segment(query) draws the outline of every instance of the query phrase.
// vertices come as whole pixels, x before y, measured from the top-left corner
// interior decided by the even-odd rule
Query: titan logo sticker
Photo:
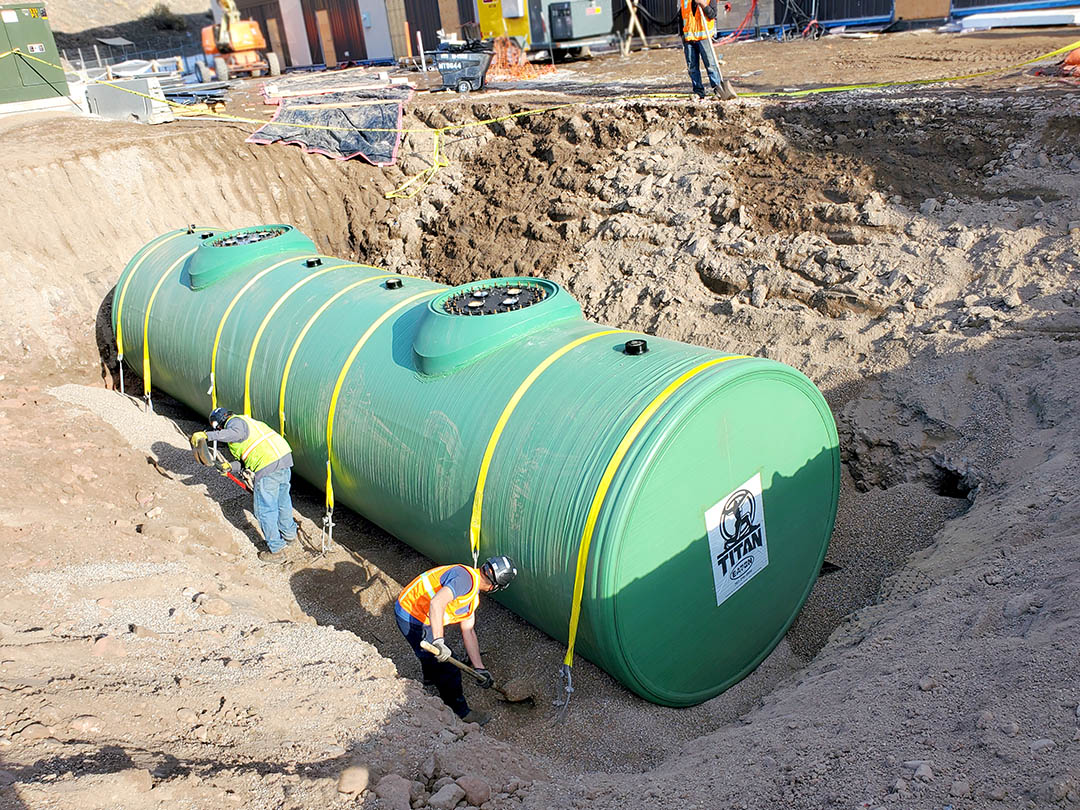
[[[760,473],[756,475],[726,496],[705,512],[705,518],[713,569],[717,606],[722,604],[768,565],[768,553]]]

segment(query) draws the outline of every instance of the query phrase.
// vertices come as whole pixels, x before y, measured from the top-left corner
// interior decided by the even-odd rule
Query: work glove
[[[232,472],[232,464],[227,461],[221,461],[218,466],[222,476],[227,475]]]
[[[487,669],[481,669],[475,669],[476,674],[480,679],[478,683],[478,686],[483,689],[487,689],[493,687],[495,683],[494,678]]]
[[[207,441],[207,436],[206,432],[199,431],[195,433],[191,436],[191,444],[193,447],[197,445],[202,441]]]
[[[433,639],[432,645],[439,650],[434,654],[438,662],[445,662],[452,657],[452,652],[442,637]]]

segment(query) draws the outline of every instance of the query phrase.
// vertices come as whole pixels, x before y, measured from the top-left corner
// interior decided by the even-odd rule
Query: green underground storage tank
[[[517,562],[521,575],[498,600],[557,640],[568,641],[577,581],[581,595],[575,649],[642,697],[669,706],[693,705],[716,695],[750,673],[780,640],[810,593],[825,555],[838,504],[839,460],[835,423],[821,394],[804,375],[785,365],[613,329],[584,320],[579,304],[560,286],[544,279],[494,279],[452,288],[319,254],[312,241],[288,225],[270,225],[231,231],[194,227],[162,235],[137,252],[116,284],[112,318],[122,359],[143,375],[147,393],[152,384],[205,415],[215,403],[264,421],[287,435],[299,474],[322,489],[332,482],[334,502],[345,504],[438,563],[471,562],[471,538],[482,556],[505,552]]]

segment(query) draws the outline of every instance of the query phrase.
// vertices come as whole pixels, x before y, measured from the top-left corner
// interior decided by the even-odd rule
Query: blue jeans
[[[284,548],[287,542],[295,538],[297,534],[297,526],[294,520],[290,494],[291,468],[287,467],[259,477],[254,486],[254,512],[270,551],[277,552]]]
[[[699,60],[705,64],[711,87],[715,89],[720,86],[721,80],[710,41],[707,39],[684,41],[684,54],[694,93],[702,98],[705,94],[700,69]]]
[[[395,618],[399,628],[419,659],[425,684],[434,684],[443,702],[453,710],[458,717],[465,717],[469,712],[469,707],[463,693],[461,671],[448,662],[438,662],[435,656],[420,647],[420,640],[432,641],[431,628],[415,620],[396,604],[395,609]]]

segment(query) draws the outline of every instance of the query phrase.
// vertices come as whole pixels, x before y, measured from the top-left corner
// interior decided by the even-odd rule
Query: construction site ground
[[[0,121],[0,290],[0,565],[0,808],[57,808],[482,808],[1047,808],[1080,806],[1080,460],[1080,98],[1073,83],[1020,71],[949,84],[728,102],[612,97],[689,88],[680,51],[669,49],[560,65],[556,74],[467,96],[419,93],[406,111],[405,127],[419,131],[583,97],[590,103],[447,134],[444,166],[414,198],[388,200],[385,194],[430,165],[431,132],[409,132],[399,166],[387,169],[244,143],[250,125],[190,120],[150,127],[50,114]],[[565,285],[595,321],[720,349],[775,358],[806,372],[827,395],[838,424],[843,461],[840,512],[828,559],[840,569],[822,577],[788,636],[757,671],[730,691],[689,710],[650,705],[581,659],[567,723],[555,725],[550,690],[564,647],[488,599],[478,615],[480,646],[497,680],[526,679],[539,695],[534,705],[511,706],[467,685],[471,704],[494,715],[486,728],[462,724],[419,684],[419,667],[392,620],[394,595],[429,562],[360,517],[338,509],[334,549],[317,556],[323,493],[301,481],[293,489],[305,536],[283,566],[262,565],[249,496],[191,459],[187,437],[205,418],[155,392],[153,413],[120,392],[110,316],[113,284],[133,252],[161,232],[192,223],[233,227],[270,222],[294,223],[326,253],[452,284],[493,275],[541,275]],[[1080,39],[1075,29],[958,35],[925,34],[723,46],[725,69],[743,92],[955,75],[1012,65]],[[269,117],[254,80],[233,91],[230,114]],[[127,391],[142,390],[129,369]]]

